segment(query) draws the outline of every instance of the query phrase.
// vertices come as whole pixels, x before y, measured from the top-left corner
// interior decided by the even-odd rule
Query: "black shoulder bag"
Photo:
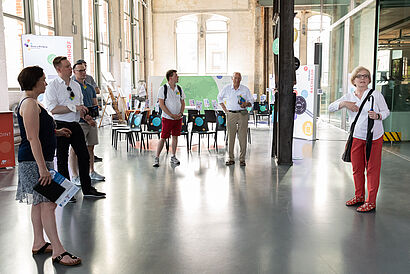
[[[351,162],[351,150],[353,139],[353,134],[356,123],[364,106],[364,105],[370,96],[373,92],[373,89],[371,89],[364,100],[363,101],[355,118],[355,119],[350,128],[350,133],[348,139],[346,143],[344,152],[342,156],[342,160],[345,162]]]

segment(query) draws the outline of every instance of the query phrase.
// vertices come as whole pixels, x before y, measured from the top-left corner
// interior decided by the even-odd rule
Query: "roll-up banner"
[[[53,79],[57,77],[57,73],[53,65],[53,59],[57,56],[66,56],[69,61],[73,64],[73,37],[55,36],[42,36],[27,34],[29,35],[22,35],[23,61],[24,67],[37,65],[43,68],[48,82]]]

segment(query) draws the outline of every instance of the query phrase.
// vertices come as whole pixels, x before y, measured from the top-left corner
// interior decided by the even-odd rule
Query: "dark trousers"
[[[71,145],[78,158],[79,175],[81,183],[81,186],[83,193],[89,191],[91,187],[91,180],[89,175],[90,161],[89,154],[86,143],[83,131],[79,123],[77,122],[70,122],[56,121],[57,129],[64,128],[68,128],[72,133],[69,138],[65,137],[57,137],[57,160],[58,172],[68,179],[70,178],[69,173],[68,166],[69,146]]]

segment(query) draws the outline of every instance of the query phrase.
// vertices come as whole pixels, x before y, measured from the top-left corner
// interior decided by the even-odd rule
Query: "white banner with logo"
[[[297,83],[294,87],[294,91],[296,94],[296,100],[294,124],[294,130],[293,137],[298,138],[309,140],[316,140],[316,123],[317,93],[317,66],[313,65],[305,65],[307,66],[302,66],[296,71],[296,75]]]
[[[30,35],[22,35],[23,61],[24,67],[37,65],[43,68],[48,82],[53,79],[57,77],[57,73],[52,63],[53,59],[57,56],[66,56],[69,61],[73,64],[73,37],[53,36],[40,36],[34,35],[28,34]]]

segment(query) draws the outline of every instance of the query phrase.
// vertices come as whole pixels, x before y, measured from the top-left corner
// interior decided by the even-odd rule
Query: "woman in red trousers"
[[[353,141],[351,151],[351,158],[355,188],[355,196],[346,202],[346,206],[362,205],[356,209],[359,212],[367,212],[375,210],[376,206],[376,198],[379,186],[380,179],[381,157],[383,138],[384,131],[382,121],[388,117],[390,112],[383,96],[379,91],[372,91],[373,100],[369,100],[365,103],[356,123],[353,134]],[[352,71],[351,82],[356,88],[354,92],[349,92],[339,99],[329,105],[329,111],[334,112],[343,108],[347,109],[350,125],[354,121],[362,103],[371,89],[368,88],[371,81],[370,71],[360,65]],[[366,142],[368,123],[368,119],[374,119],[373,134],[373,138],[369,160],[366,159]],[[368,195],[365,201],[365,169],[367,172],[367,183]],[[374,101],[374,106],[371,110],[372,101]]]

